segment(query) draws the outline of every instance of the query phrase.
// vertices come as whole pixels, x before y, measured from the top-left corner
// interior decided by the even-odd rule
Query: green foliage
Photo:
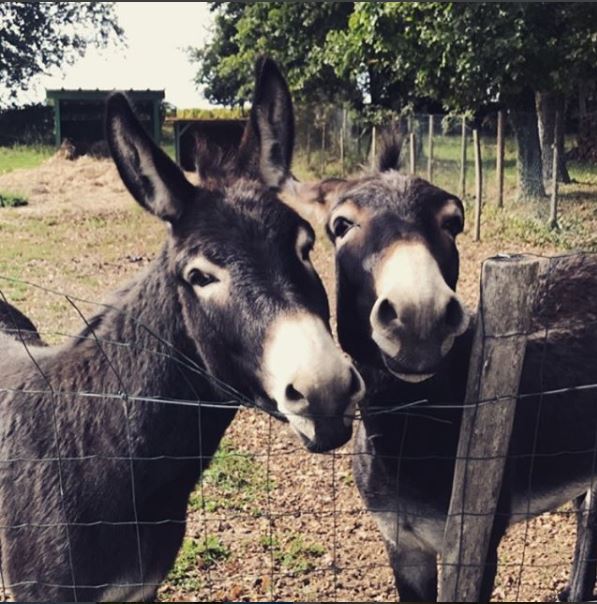
[[[89,46],[104,46],[113,38],[122,36],[123,32],[117,23],[112,2],[0,2],[0,86],[6,89],[12,99],[18,90],[26,89],[31,78],[51,67],[71,62],[78,56],[82,56]],[[0,105],[7,105],[11,98],[0,98]]]
[[[211,9],[215,11],[215,26],[213,41],[202,49],[190,49],[190,59],[198,63],[197,84],[205,86],[205,94],[211,101],[226,105],[241,105],[250,99],[253,85],[253,68],[256,58],[264,53],[280,61],[287,71],[290,86],[297,100],[324,98],[355,98],[355,89],[353,83],[337,76],[325,59],[323,49],[329,32],[346,27],[348,18],[353,8],[353,2],[252,2],[214,2]]]
[[[248,100],[252,81],[252,63],[260,53],[269,53],[287,68],[290,84],[296,98],[314,100],[324,98],[349,100],[357,104],[369,98],[374,106],[398,109],[421,98],[438,99],[451,110],[476,109],[479,105],[498,99],[516,99],[526,87],[535,90],[566,90],[592,71],[597,60],[597,6],[593,3],[336,2],[316,3],[263,2],[212,2],[216,20],[213,40],[205,49],[192,51],[192,58],[200,64],[196,82],[206,86],[206,95],[213,101],[230,105]]]
[[[28,201],[22,196],[9,193],[4,193],[0,191],[0,208],[5,207],[16,207],[28,205]]]
[[[535,90],[561,90],[575,84],[582,75],[592,70],[597,58],[597,7],[592,3],[491,3],[401,2],[374,3],[358,2],[346,30],[332,33],[328,39],[326,57],[343,78],[357,72],[374,102],[385,104],[391,93],[399,92],[404,103],[423,96],[438,99],[449,109],[460,110],[473,109],[500,96],[505,100],[517,98],[526,87]]]
[[[243,511],[257,516],[261,514],[262,507],[258,499],[274,487],[273,483],[267,480],[265,469],[245,453],[235,450],[228,441],[224,440],[204,475],[202,483],[192,495],[190,501],[190,508],[195,511],[204,509],[208,512],[223,510]]]
[[[210,109],[190,108],[177,109],[175,117],[179,119],[239,119],[246,118],[246,113],[240,108],[214,108]]]

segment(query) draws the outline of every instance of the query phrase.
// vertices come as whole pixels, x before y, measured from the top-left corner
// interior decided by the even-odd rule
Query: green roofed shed
[[[46,96],[48,103],[54,107],[55,138],[56,147],[59,147],[65,139],[71,140],[76,147],[88,148],[93,144],[104,140],[104,122],[105,100],[112,91],[108,90],[58,89],[46,90]],[[160,140],[162,119],[161,105],[165,95],[164,90],[151,90],[133,90],[125,91],[135,108],[137,114],[148,132],[159,145]]]

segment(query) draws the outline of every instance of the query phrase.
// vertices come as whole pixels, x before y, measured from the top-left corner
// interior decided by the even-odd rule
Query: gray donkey
[[[437,556],[441,551],[450,498],[471,350],[473,327],[455,290],[459,277],[458,236],[465,226],[462,201],[424,180],[399,173],[400,143],[390,134],[381,150],[377,170],[361,177],[288,186],[293,205],[309,207],[325,218],[326,229],[336,251],[338,333],[341,346],[354,358],[366,381],[368,393],[361,405],[363,419],[355,437],[354,477],[364,503],[374,516],[385,541],[401,601],[434,601],[437,596]],[[551,260],[538,279],[539,297],[533,310],[533,330],[528,342],[519,392],[526,395],[518,404],[502,492],[489,549],[489,558],[482,593],[482,602],[490,599],[497,565],[497,547],[508,525],[554,509],[590,491],[583,504],[571,583],[562,595],[573,601],[590,598],[594,586],[597,528],[594,499],[597,476],[597,397],[590,385],[597,383],[597,255],[570,255]]]
[[[310,450],[323,451],[340,446],[350,438],[352,413],[364,390],[361,377],[331,339],[326,293],[309,259],[314,237],[311,227],[277,198],[276,190],[288,178],[293,144],[293,112],[286,83],[274,63],[265,59],[258,64],[256,93],[250,121],[236,161],[217,166],[207,185],[195,187],[145,133],[122,94],[112,95],[107,104],[107,139],[122,180],[138,203],[168,225],[167,243],[149,268],[115,293],[101,312],[89,321],[79,339],[56,347],[36,347],[0,333],[0,538],[2,581],[17,600],[72,601],[150,601],[172,565],[184,537],[187,500],[236,412],[227,401],[248,401],[289,422]]]

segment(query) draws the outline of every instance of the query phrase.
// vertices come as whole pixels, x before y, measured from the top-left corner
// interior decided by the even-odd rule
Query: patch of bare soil
[[[364,510],[351,477],[350,446],[334,454],[317,456],[304,452],[289,429],[256,411],[241,411],[226,436],[234,450],[252,460],[248,471],[259,486],[249,502],[242,498],[250,487],[242,485],[237,496],[229,493],[215,505],[194,505],[189,512],[188,537],[197,540],[212,537],[212,559],[202,554],[192,558],[184,579],[170,580],[160,591],[163,601],[273,601],[394,601],[396,596],[383,545],[370,515]],[[0,215],[0,220],[31,229],[37,220],[61,219],[73,226],[57,232],[52,286],[59,291],[72,292],[97,300],[148,261],[158,248],[162,231],[153,221],[133,211],[134,202],[128,197],[111,162],[83,157],[71,162],[55,157],[36,170],[18,171],[0,176],[0,188],[26,194],[31,205]],[[574,534],[572,519],[565,512],[546,515],[510,530],[500,549],[500,570],[495,592],[495,600],[553,601],[567,574]],[[472,242],[469,232],[459,241],[462,252],[461,292],[470,305],[476,304],[481,260],[498,252],[540,252],[553,251],[498,241]],[[36,321],[42,314],[44,326],[52,330],[57,324],[69,334],[81,327],[73,311],[64,319],[65,305],[50,306],[45,296],[26,296],[20,305]],[[331,248],[321,235],[313,257],[333,300],[334,276]],[[49,268],[35,258],[23,261],[18,274],[42,282]],[[215,498],[214,491],[205,486],[206,500]],[[0,261],[6,248],[0,244]]]

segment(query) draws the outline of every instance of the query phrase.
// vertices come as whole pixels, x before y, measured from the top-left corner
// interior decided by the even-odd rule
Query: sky
[[[187,57],[184,49],[189,46],[199,47],[208,40],[213,21],[207,2],[116,2],[116,11],[119,23],[124,30],[128,43],[126,48],[110,47],[104,50],[88,49],[87,54],[73,65],[36,78],[25,98],[29,101],[45,101],[45,88],[76,88],[125,89],[138,88],[165,89],[167,101],[181,108],[209,105],[192,82],[196,69]]]

